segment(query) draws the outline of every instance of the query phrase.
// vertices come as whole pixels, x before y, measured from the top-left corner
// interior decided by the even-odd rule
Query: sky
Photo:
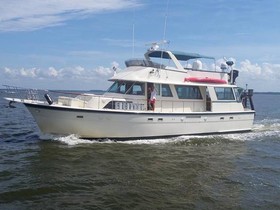
[[[125,68],[124,61],[131,58],[143,58],[143,55],[149,47],[149,43],[165,40],[169,41],[167,48],[171,50],[198,53],[215,57],[220,62],[224,57],[235,61],[235,68],[240,70],[237,82],[241,87],[247,86],[257,91],[280,92],[280,0],[172,0],[157,1],[153,0],[49,0],[45,1],[37,0],[0,0],[0,85],[10,85],[28,88],[47,89],[90,90],[97,89],[106,90],[110,84],[107,80],[113,76],[113,66],[121,71]]]

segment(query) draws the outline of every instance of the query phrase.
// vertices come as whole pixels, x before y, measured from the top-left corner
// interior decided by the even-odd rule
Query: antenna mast
[[[166,35],[167,21],[169,6],[169,0],[167,0],[166,10],[165,19],[164,27],[163,36],[163,45],[167,43],[169,43],[164,39],[166,39]]]
[[[132,56],[134,59],[135,53],[135,7],[134,9],[133,16],[133,20],[132,35]]]

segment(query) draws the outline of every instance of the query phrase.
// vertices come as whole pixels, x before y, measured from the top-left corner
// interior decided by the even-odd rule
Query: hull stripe
[[[191,116],[204,115],[202,116],[209,115],[231,115],[250,114],[255,114],[255,111],[251,110],[250,111],[236,112],[205,112],[185,113],[161,113],[149,111],[145,112],[141,112],[137,111],[133,112],[121,111],[103,110],[96,110],[86,109],[66,107],[61,107],[45,105],[32,104],[28,103],[24,103],[25,106],[34,108],[52,110],[62,111],[75,112],[94,113],[114,114],[118,114],[135,115],[149,115],[156,116],[161,115],[170,116],[193,115]]]

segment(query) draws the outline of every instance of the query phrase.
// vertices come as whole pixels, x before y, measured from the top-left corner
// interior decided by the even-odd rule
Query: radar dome
[[[202,69],[202,62],[199,60],[195,60],[193,63],[192,68],[195,69],[199,70]]]

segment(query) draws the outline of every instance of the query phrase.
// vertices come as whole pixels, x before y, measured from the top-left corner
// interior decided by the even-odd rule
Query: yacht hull
[[[184,113],[162,113],[147,111],[134,112],[132,111],[120,111],[100,109],[95,110],[91,109],[86,109],[57,106],[52,106],[40,104],[28,103],[24,103],[36,121],[42,133],[48,133],[58,135],[65,135],[76,134],[82,138],[111,138],[118,139],[141,138],[148,138],[166,136],[174,136],[198,134],[222,133],[250,131],[252,128],[255,111],[229,112],[206,112]]]

